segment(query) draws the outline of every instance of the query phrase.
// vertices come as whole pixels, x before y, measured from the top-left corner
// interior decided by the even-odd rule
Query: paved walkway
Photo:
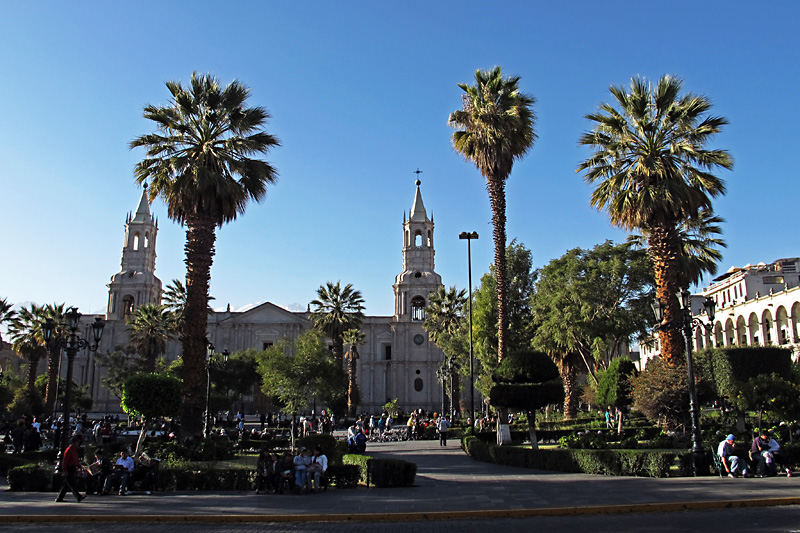
[[[662,512],[691,509],[717,509],[726,507],[793,505],[800,503],[800,478],[734,479],[713,477],[658,479],[553,473],[480,463],[468,458],[454,440],[449,447],[441,448],[435,440],[391,443],[371,443],[367,451],[370,455],[406,459],[418,464],[418,472],[415,487],[390,489],[366,488],[331,490],[319,494],[295,495],[256,495],[252,492],[217,492],[137,494],[127,496],[89,497],[81,504],[74,503],[68,495],[66,503],[54,504],[52,493],[23,493],[4,491],[0,494],[0,522],[27,521],[164,521],[231,522],[267,521],[274,522],[366,520],[456,519],[561,515],[603,513]]]

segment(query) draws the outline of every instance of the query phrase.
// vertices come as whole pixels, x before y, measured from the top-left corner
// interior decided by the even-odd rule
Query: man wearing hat
[[[734,434],[730,434],[719,444],[717,452],[721,460],[721,462],[729,477],[733,478],[738,476],[740,463],[740,458],[735,455],[733,445],[735,438]],[[746,464],[743,468],[742,474],[747,477],[748,472],[747,472]]]

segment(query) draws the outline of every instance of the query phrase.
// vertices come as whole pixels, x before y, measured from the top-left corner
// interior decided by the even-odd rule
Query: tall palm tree
[[[157,132],[140,136],[130,143],[131,148],[144,147],[147,156],[135,166],[136,182],[143,184],[150,180],[149,199],[162,198],[168,206],[168,216],[186,227],[186,304],[181,335],[183,366],[183,393],[182,430],[185,435],[198,436],[202,431],[205,390],[205,366],[210,274],[217,228],[243,214],[250,199],[259,202],[265,197],[268,185],[277,181],[277,171],[268,163],[257,158],[279,144],[278,139],[263,130],[269,115],[263,107],[246,107],[250,89],[235,80],[222,89],[216,77],[194,73],[187,88],[172,80],[166,84],[171,96],[169,104],[164,107],[149,105],[144,108],[144,117],[156,123]]]
[[[631,79],[630,91],[621,86],[609,88],[617,104],[602,103],[598,112],[586,115],[594,124],[593,130],[582,135],[580,143],[593,149],[593,154],[578,166],[578,172],[585,171],[585,182],[595,184],[590,205],[608,212],[612,225],[627,230],[646,231],[649,251],[653,260],[657,296],[665,305],[665,323],[672,323],[679,317],[680,307],[676,294],[683,281],[680,272],[681,242],[679,229],[681,222],[698,219],[702,210],[712,208],[711,199],[725,193],[724,181],[712,173],[720,168],[731,169],[734,163],[726,150],[706,149],[705,145],[728,123],[725,118],[707,115],[712,105],[706,97],[689,93],[681,96],[682,80],[664,75],[654,88],[642,78]],[[679,330],[669,329],[660,332],[662,354],[671,366],[680,360],[683,345]]]
[[[363,322],[364,299],[359,291],[354,289],[351,283],[342,287],[340,280],[335,283],[328,282],[317,289],[318,298],[309,303],[313,307],[311,317],[315,327],[333,341],[333,354],[335,359],[341,363],[343,359],[344,333],[351,329],[360,329]]]
[[[358,346],[363,345],[365,341],[365,334],[359,328],[353,328],[344,332],[343,339],[345,343],[350,345],[350,348],[346,355],[348,363],[348,387],[347,400],[348,416],[355,418],[358,401],[357,372],[357,361],[359,357]]]
[[[5,297],[0,300],[0,328],[5,324],[10,324],[16,316],[16,312],[13,308],[13,304],[9,303]],[[2,332],[0,330],[0,343],[4,342],[3,341],[2,336]]]
[[[500,66],[488,71],[476,70],[475,75],[476,85],[458,84],[465,93],[462,97],[462,109],[449,114],[449,125],[457,130],[453,133],[452,140],[455,150],[474,163],[486,181],[492,212],[494,251],[494,257],[497,274],[498,322],[498,360],[501,361],[507,352],[507,341],[506,336],[508,315],[506,298],[508,283],[506,269],[506,213],[505,182],[511,173],[514,161],[524,156],[532,146],[536,138],[534,130],[535,115],[533,110],[534,98],[521,92],[518,87],[520,79],[517,75],[503,79]]]
[[[728,246],[719,236],[722,232],[720,224],[724,222],[723,218],[716,216],[710,209],[701,209],[697,218],[681,221],[678,226],[678,232],[681,243],[680,270],[680,287],[688,287],[699,283],[705,274],[715,275],[718,270],[718,265],[722,258],[722,254],[719,248],[724,248]],[[639,235],[634,234],[628,237],[628,243],[640,249],[645,248],[647,244],[646,231]]]
[[[184,311],[186,306],[187,296],[186,289],[183,283],[177,279],[173,279],[166,287],[162,297],[162,303],[168,311],[172,313],[174,322],[175,330],[180,334],[184,320]],[[213,313],[213,309],[209,304],[207,310],[209,315]],[[209,302],[215,299],[214,297],[209,295],[208,300]]]
[[[173,313],[163,305],[151,304],[145,304],[136,308],[128,321],[127,326],[130,332],[129,343],[143,359],[143,371],[148,372],[154,372],[157,358],[166,351],[167,341],[173,336],[175,329],[175,319]]]
[[[9,324],[9,334],[15,352],[28,361],[26,384],[28,389],[34,390],[37,370],[40,361],[43,357],[47,357],[48,351],[45,345],[42,327],[43,323],[41,307],[31,303],[29,307],[23,306],[19,312]]]
[[[40,319],[42,324],[49,319],[53,321],[57,326],[49,342],[46,344],[49,355],[48,362],[48,376],[45,397],[45,408],[49,411],[55,408],[58,393],[60,364],[62,351],[61,348],[62,342],[68,334],[64,326],[67,322],[65,314],[66,305],[64,303],[58,304],[46,304],[40,308]]]

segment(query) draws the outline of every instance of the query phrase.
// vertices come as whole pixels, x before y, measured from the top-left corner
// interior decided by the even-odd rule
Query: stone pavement
[[[295,495],[256,495],[252,492],[188,492],[104,497],[90,496],[79,505],[67,497],[66,503],[56,504],[52,493],[18,493],[5,490],[0,495],[0,523],[29,522],[201,522],[214,523],[346,521],[463,520],[483,518],[508,519],[521,517],[634,512],[660,513],[692,509],[790,505],[800,504],[800,478],[734,479],[713,477],[657,479],[554,473],[479,463],[466,456],[456,440],[444,449],[435,440],[369,444],[368,453],[375,456],[403,458],[418,464],[416,485],[410,488],[330,490],[319,494]]]

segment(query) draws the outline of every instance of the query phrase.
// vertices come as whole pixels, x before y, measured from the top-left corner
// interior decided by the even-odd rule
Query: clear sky
[[[795,164],[798,147],[798,2],[533,2],[413,1],[395,2],[215,2],[194,0],[185,2],[4,2],[0,31],[0,294],[13,302],[65,302],[91,313],[105,310],[108,278],[119,270],[126,212],[135,210],[141,191],[133,182],[133,167],[144,153],[127,148],[130,140],[155,128],[141,116],[143,105],[168,103],[167,80],[187,81],[193,71],[215,73],[224,84],[236,78],[252,88],[251,104],[265,106],[272,116],[268,128],[283,144],[267,156],[281,175],[263,203],[250,205],[243,217],[219,230],[210,290],[217,306],[239,307],[261,301],[305,307],[323,282],[341,280],[362,290],[369,315],[390,315],[393,311],[392,285],[401,268],[402,220],[413,202],[415,171],[419,167],[425,206],[436,220],[436,267],[446,285],[467,286],[467,249],[458,232],[477,231],[481,238],[472,244],[474,283],[492,262],[491,215],[484,182],[477,170],[452,150],[447,117],[460,106],[460,82],[472,82],[474,71],[500,65],[507,74],[521,75],[521,88],[536,98],[538,140],[529,155],[516,164],[507,185],[508,235],[531,249],[537,268],[571,249],[626,237],[589,206],[590,188],[574,170],[589,151],[577,145],[579,136],[591,126],[584,116],[610,97],[608,86],[626,84],[637,74],[654,80],[666,73],[682,77],[687,91],[705,94],[731,123],[713,143],[732,152],[736,168],[723,174],[729,194],[715,203],[729,245],[720,269],[799,255],[791,214],[797,211],[800,192]],[[164,283],[184,276],[184,229],[168,219],[162,202],[150,207],[159,220],[157,274]]]

